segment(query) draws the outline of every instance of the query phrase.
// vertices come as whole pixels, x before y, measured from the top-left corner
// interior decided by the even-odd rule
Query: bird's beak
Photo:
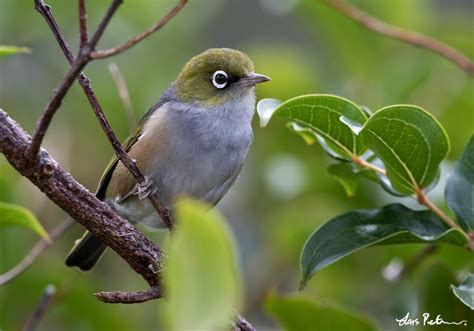
[[[250,86],[254,85],[271,80],[270,78],[264,75],[258,74],[253,72],[241,78],[239,82],[241,86]]]

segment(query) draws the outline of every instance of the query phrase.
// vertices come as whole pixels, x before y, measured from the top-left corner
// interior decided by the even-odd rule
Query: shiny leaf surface
[[[474,190],[474,134],[465,149],[462,156],[449,176],[446,183],[445,194],[446,201],[451,210],[455,213],[458,221],[464,230],[471,231],[474,229],[474,218],[473,214],[474,210],[474,204],[473,200]]]
[[[415,211],[399,204],[391,204],[380,209],[352,211],[337,217],[324,224],[313,233],[306,242],[303,248],[300,260],[301,274],[301,287],[305,286],[308,280],[319,270],[361,249],[376,245],[412,243],[434,243],[464,246],[467,242],[463,234],[458,230],[449,228],[446,224],[430,211]]]
[[[445,131],[434,117],[420,107],[408,105],[394,105],[382,109],[375,113],[366,123],[360,134],[365,145],[372,150],[383,162],[387,171],[387,175],[393,187],[400,193],[404,195],[410,195],[415,193],[417,189],[427,188],[436,178],[440,162],[445,158],[449,150],[449,141]]]

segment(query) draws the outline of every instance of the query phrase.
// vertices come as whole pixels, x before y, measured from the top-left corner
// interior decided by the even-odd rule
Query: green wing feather
[[[117,165],[119,160],[116,155],[109,161],[109,162],[103,173],[101,178],[96,192],[96,196],[99,200],[103,200],[105,196],[109,182],[110,182],[112,175]],[[134,134],[130,135],[127,139],[123,144],[123,147],[126,152],[129,152],[132,146],[137,142],[142,130],[143,125],[141,123],[135,130]]]

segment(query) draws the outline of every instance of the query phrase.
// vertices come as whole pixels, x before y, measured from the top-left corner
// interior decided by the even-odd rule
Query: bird
[[[149,194],[156,194],[164,206],[172,210],[175,198],[184,195],[204,202],[214,207],[227,192],[237,179],[254,138],[251,123],[255,110],[256,95],[255,85],[271,80],[267,76],[255,73],[253,63],[247,54],[237,50],[228,48],[212,48],[192,57],[184,66],[174,82],[172,82],[156,104],[145,113],[134,132],[122,145],[146,178],[145,185],[138,185],[133,176],[117,158],[113,157],[104,171],[96,192],[96,197],[106,203],[119,215],[133,224],[142,223],[152,228],[161,229],[166,227],[147,198]],[[78,239],[66,259],[66,265],[86,271],[90,270],[102,256],[107,247],[102,241],[87,230],[82,238]]]

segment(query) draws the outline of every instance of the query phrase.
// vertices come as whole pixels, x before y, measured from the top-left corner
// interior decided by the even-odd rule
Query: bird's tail
[[[86,271],[90,270],[97,262],[103,254],[107,246],[99,239],[92,234],[86,231],[82,238],[75,244],[71,251],[68,255],[66,261],[66,265],[71,267],[76,266],[80,268],[81,270]]]

